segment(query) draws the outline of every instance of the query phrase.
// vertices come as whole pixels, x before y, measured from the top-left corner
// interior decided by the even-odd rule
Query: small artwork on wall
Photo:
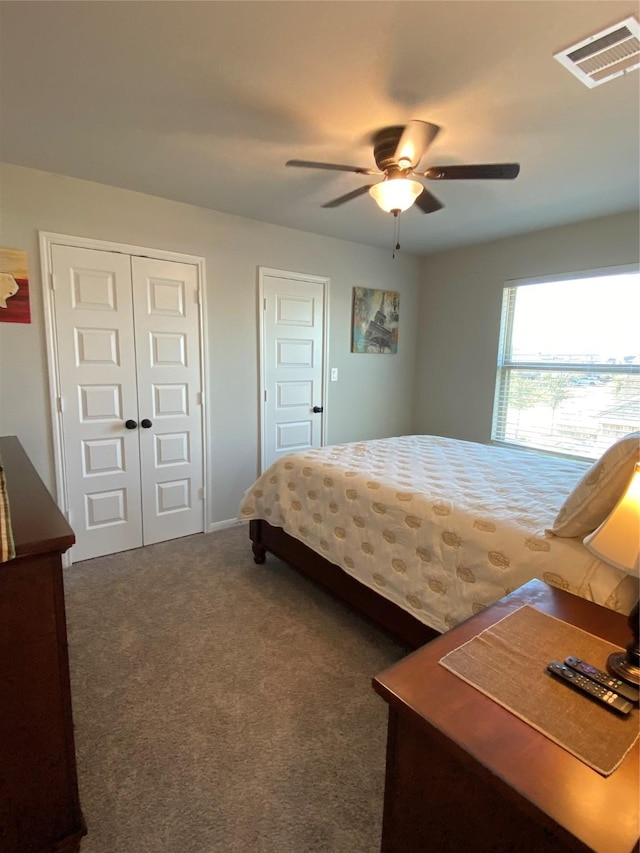
[[[353,291],[353,318],[352,353],[396,353],[398,345],[399,313],[400,293],[392,291],[355,287]]]
[[[27,252],[20,250],[0,248],[0,321],[19,323],[30,323],[29,283],[27,265]]]

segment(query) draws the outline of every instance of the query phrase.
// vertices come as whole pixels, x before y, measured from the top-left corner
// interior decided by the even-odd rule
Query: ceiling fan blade
[[[422,157],[439,132],[439,126],[420,120],[411,120],[405,127],[399,140],[394,155],[394,160],[397,164],[402,161],[409,162],[412,169],[416,168]]]
[[[448,166],[431,166],[423,174],[427,179],[434,180],[487,179],[514,179],[519,175],[520,165],[516,163],[507,163],[503,164],[496,164]]]
[[[290,160],[285,163],[288,166],[319,169],[337,171],[343,171],[369,175],[380,174],[378,170],[347,165],[311,161],[295,160]]]
[[[332,208],[337,207],[368,192],[368,191],[373,184],[369,184],[352,191],[344,195],[334,199],[322,205],[323,208]]]
[[[435,212],[443,208],[444,206],[432,193],[425,188],[415,201],[416,206],[420,208],[423,213],[428,213]]]

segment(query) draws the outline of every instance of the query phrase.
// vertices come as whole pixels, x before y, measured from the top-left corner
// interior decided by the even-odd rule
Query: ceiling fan
[[[288,160],[286,166],[351,172],[364,175],[384,175],[381,181],[363,186],[323,204],[324,209],[337,207],[368,192],[382,209],[396,216],[414,204],[424,213],[431,213],[443,208],[443,204],[421,183],[411,177],[422,177],[428,180],[444,180],[493,179],[512,180],[518,176],[520,168],[518,163],[431,166],[424,171],[416,171],[421,159],[440,131],[439,125],[419,120],[411,120],[407,124],[385,127],[377,131],[372,138],[374,158],[378,169],[330,163],[296,160]]]

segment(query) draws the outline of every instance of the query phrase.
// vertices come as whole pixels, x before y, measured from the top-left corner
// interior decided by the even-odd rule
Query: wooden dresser
[[[61,556],[76,541],[73,532],[33,467],[17,438],[0,436],[0,456],[5,475],[16,555],[15,559],[0,564],[0,853],[71,853],[80,849],[80,840],[86,831],[79,803],[72,716]]]

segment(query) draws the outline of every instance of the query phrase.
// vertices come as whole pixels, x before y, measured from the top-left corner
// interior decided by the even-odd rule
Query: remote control
[[[586,676],[592,680],[616,693],[631,702],[638,704],[640,697],[640,690],[605,672],[586,662],[575,656],[570,656],[565,659],[564,663],[572,669]]]
[[[607,688],[602,686],[558,661],[552,661],[547,665],[547,670],[566,684],[581,692],[597,700],[605,706],[622,714],[628,714],[633,708],[633,704]]]

